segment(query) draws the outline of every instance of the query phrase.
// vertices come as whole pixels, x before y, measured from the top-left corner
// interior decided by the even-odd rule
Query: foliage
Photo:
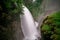
[[[12,38],[12,34],[14,34],[12,28],[12,26],[10,25],[12,22],[17,20],[20,16],[19,15],[23,12],[21,12],[22,10],[22,6],[23,0],[0,0],[0,40],[14,40],[9,38]]]
[[[24,0],[24,3],[30,11],[35,19],[36,19],[36,18],[40,13],[40,6],[42,2],[42,0],[37,0],[34,2],[31,1],[33,0]]]
[[[44,39],[45,40],[60,40],[60,11],[55,13],[54,13],[49,16],[44,20],[42,25],[41,28]],[[45,26],[46,26],[46,27],[45,28]],[[42,29],[43,29],[43,30],[42,31]],[[44,35],[44,33],[45,33],[45,34]],[[50,35],[49,36],[49,34],[50,34]],[[47,36],[48,36],[48,37],[47,38]]]
[[[42,31],[50,31],[51,27],[50,29],[49,25],[44,24],[42,28]]]
[[[18,19],[18,17],[21,12],[21,7],[22,3],[21,5],[22,0],[0,0],[0,24],[6,26],[8,22],[8,25],[11,21],[16,20],[16,16]]]

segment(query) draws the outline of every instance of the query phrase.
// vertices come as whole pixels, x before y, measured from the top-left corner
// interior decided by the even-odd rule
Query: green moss
[[[45,25],[45,23],[42,27],[42,30],[45,31],[50,31],[51,29],[49,25]]]
[[[60,28],[55,28],[54,32],[59,35],[60,35]]]
[[[46,20],[45,19],[41,28],[43,32],[42,31],[43,35],[44,39],[45,37],[46,39],[47,40],[60,40],[60,10],[59,12],[53,13],[49,16],[48,16]],[[46,38],[47,37],[45,36],[50,36],[48,37]],[[45,30],[45,31],[44,32],[44,30]],[[48,33],[49,32],[51,33]],[[44,33],[45,33],[45,34],[44,35]],[[47,34],[48,35],[46,35],[46,34]],[[50,34],[51,35],[49,35],[49,34]],[[48,39],[48,38],[49,38],[50,39]]]

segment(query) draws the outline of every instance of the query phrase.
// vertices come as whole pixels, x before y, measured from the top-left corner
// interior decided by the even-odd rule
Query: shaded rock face
[[[46,12],[47,11],[55,11],[53,10],[57,11],[60,10],[59,6],[60,8],[60,0],[43,0],[41,7],[42,11]]]
[[[13,29],[15,32],[13,36],[14,40],[23,40],[23,34],[21,28],[20,22],[14,21],[12,24],[12,25],[14,28]]]
[[[45,7],[47,8],[44,8],[48,11],[49,10],[59,10],[60,5],[60,1],[59,3],[60,0],[51,0],[47,0]]]
[[[20,22],[18,21],[14,21],[9,25],[6,26],[8,27],[4,27],[0,25],[0,40],[23,40],[23,34],[21,28]]]

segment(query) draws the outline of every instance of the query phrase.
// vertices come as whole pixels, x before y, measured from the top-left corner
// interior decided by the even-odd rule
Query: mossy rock
[[[46,36],[49,36],[49,38],[53,38],[49,40],[60,40],[60,11],[53,13],[47,17],[47,19],[46,20],[44,20],[43,24],[42,23],[41,30],[42,30],[43,36],[44,37],[44,35],[45,35],[45,38]],[[51,35],[48,35],[49,34],[48,32],[50,32]],[[47,31],[47,32],[46,32]],[[44,34],[45,33],[45,34]],[[46,34],[47,34],[47,35]]]

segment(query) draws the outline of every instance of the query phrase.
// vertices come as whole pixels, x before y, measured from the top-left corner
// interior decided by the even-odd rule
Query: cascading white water
[[[36,0],[33,0],[34,3]]]
[[[38,40],[38,38],[39,36],[40,38],[39,33],[36,26],[38,26],[34,24],[37,22],[34,22],[34,20],[30,12],[27,8],[27,7],[23,5],[23,15],[20,15],[21,19],[21,25],[22,31],[24,35],[24,40]]]

